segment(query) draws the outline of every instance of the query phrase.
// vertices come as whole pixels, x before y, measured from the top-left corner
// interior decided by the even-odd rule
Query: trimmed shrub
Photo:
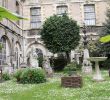
[[[53,70],[56,71],[62,71],[67,64],[67,60],[65,54],[66,53],[58,53],[58,56],[57,54],[58,57],[51,57],[50,60],[50,64]]]
[[[20,77],[23,71],[23,69],[19,69],[15,72],[14,76],[17,80],[17,82],[20,82]]]
[[[81,69],[81,65],[79,64],[76,63],[78,62],[71,62],[69,65],[68,63],[66,67],[65,65],[64,71],[63,69],[64,73],[71,74],[71,72],[74,72]]]
[[[46,82],[46,77],[44,71],[41,69],[37,69],[25,68],[27,69],[19,70],[15,73],[15,77],[19,83],[27,84],[28,83],[41,83]]]
[[[2,75],[2,79],[6,81],[11,79],[10,75],[7,73],[3,73]]]
[[[51,66],[54,70],[55,71],[62,71],[67,64],[67,60],[63,54],[58,54],[58,57],[56,58],[51,58],[50,61]]]

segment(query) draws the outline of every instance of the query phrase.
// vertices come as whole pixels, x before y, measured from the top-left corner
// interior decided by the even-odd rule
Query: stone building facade
[[[6,62],[8,65],[13,66],[16,68],[18,68],[23,61],[24,60],[29,66],[30,64],[30,56],[32,52],[33,49],[35,49],[38,56],[48,57],[53,55],[45,48],[45,46],[43,43],[43,41],[41,41],[39,33],[42,27],[43,22],[49,17],[55,14],[61,15],[66,12],[70,18],[71,18],[77,21],[81,28],[80,34],[83,38],[83,34],[84,35],[82,31],[84,23],[85,23],[88,37],[94,39],[96,39],[101,31],[101,29],[103,26],[103,22],[105,22],[106,16],[107,2],[106,0],[0,0],[0,6],[4,6],[5,7],[11,11],[19,14],[23,16],[28,18],[28,20],[22,20],[15,22],[5,19],[4,20],[0,22],[0,42],[2,42],[4,46],[4,47],[0,53],[0,64],[1,66]]]
[[[77,21],[81,28],[80,34],[83,38],[83,34],[84,35],[82,31],[84,23],[85,23],[88,37],[93,39],[94,41],[98,36],[98,35],[101,31],[102,26],[103,28],[103,22],[105,22],[107,5],[107,1],[105,0],[24,0],[23,7],[23,15],[29,18],[29,20],[27,21],[23,21],[23,28],[25,36],[25,58],[28,59],[32,47],[36,48],[38,52],[43,53],[43,55],[50,56],[50,55],[49,51],[45,48],[45,46],[41,40],[40,41],[40,37],[38,34],[40,30],[42,27],[43,22],[49,17],[55,14],[61,15],[66,12],[70,18],[71,18]]]
[[[2,19],[4,20],[0,21],[0,43],[1,43],[3,47],[1,51],[0,49],[0,66],[4,67],[6,65],[9,67],[17,68],[21,65],[20,64],[23,60],[23,29],[22,31],[23,26],[22,21],[11,21],[7,19]],[[22,11],[23,7],[22,4],[20,0],[0,0],[0,6],[4,7],[14,13],[18,13],[18,14],[22,15],[23,11],[22,13],[23,9]]]

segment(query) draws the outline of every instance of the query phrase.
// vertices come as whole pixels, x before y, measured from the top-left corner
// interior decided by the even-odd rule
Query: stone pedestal
[[[69,76],[67,77],[61,77],[61,86],[66,87],[70,87],[75,88],[82,87],[83,83],[82,81],[82,77],[80,76]]]
[[[46,73],[47,77],[52,77],[53,75],[53,71],[50,65],[50,62],[48,57],[46,56],[45,55],[43,63],[43,67]]]
[[[104,80],[101,74],[99,67],[99,62],[102,61],[106,60],[108,58],[106,57],[91,57],[87,60],[94,61],[95,63],[95,73],[93,77],[93,80],[96,81],[103,81]]]
[[[95,69],[96,71],[93,77],[93,80],[96,81],[103,81],[104,80],[102,76],[99,68],[99,64],[98,61],[95,61]]]
[[[92,74],[92,66],[82,66],[82,72],[86,74]]]
[[[84,49],[84,56],[83,61],[82,72],[86,74],[91,74],[92,72],[92,67],[90,61],[88,61],[89,57],[89,53],[88,49]]]

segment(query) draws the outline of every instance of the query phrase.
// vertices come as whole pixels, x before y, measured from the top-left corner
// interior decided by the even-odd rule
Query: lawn
[[[0,83],[0,100],[110,100],[110,78],[108,77],[108,73],[107,71],[103,71],[103,75],[106,80],[102,82],[93,82],[91,76],[83,76],[83,87],[81,88],[64,88],[60,86],[60,78],[57,77],[57,76],[51,79],[48,79],[48,82],[40,84],[28,84],[22,85],[24,84],[18,84],[13,80],[2,83]]]

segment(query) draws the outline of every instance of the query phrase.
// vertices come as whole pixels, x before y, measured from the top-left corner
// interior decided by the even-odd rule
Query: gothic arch
[[[19,51],[22,51],[22,47],[19,41],[16,41],[15,47],[17,47],[21,50]]]
[[[27,56],[30,51],[32,46],[33,46],[41,50],[44,56],[45,55],[47,54],[47,49],[44,47],[45,46],[39,43],[36,44],[35,42],[30,42],[32,43],[28,44],[28,46],[27,46],[25,55]]]
[[[30,66],[31,64],[31,57],[30,59],[32,52],[33,48],[32,50],[33,47],[36,51],[36,53],[39,59],[43,59],[43,57],[47,54],[47,50],[46,49],[42,44],[33,42],[34,43],[29,44],[26,51],[26,57],[27,65]],[[38,62],[38,66],[42,67],[42,60],[39,60]]]
[[[4,35],[0,38],[5,38],[7,41],[10,47],[12,46],[10,39],[5,35]]]
[[[5,63],[9,64],[10,63],[10,59],[11,49],[11,43],[9,39],[6,35],[4,35],[0,38],[0,42],[3,46],[2,50],[0,52],[1,52],[0,55],[0,65],[3,65]]]
[[[16,68],[18,68],[20,66],[21,60],[21,49],[22,51],[21,47],[21,43],[20,45],[19,41],[16,41],[14,48],[15,61]]]

